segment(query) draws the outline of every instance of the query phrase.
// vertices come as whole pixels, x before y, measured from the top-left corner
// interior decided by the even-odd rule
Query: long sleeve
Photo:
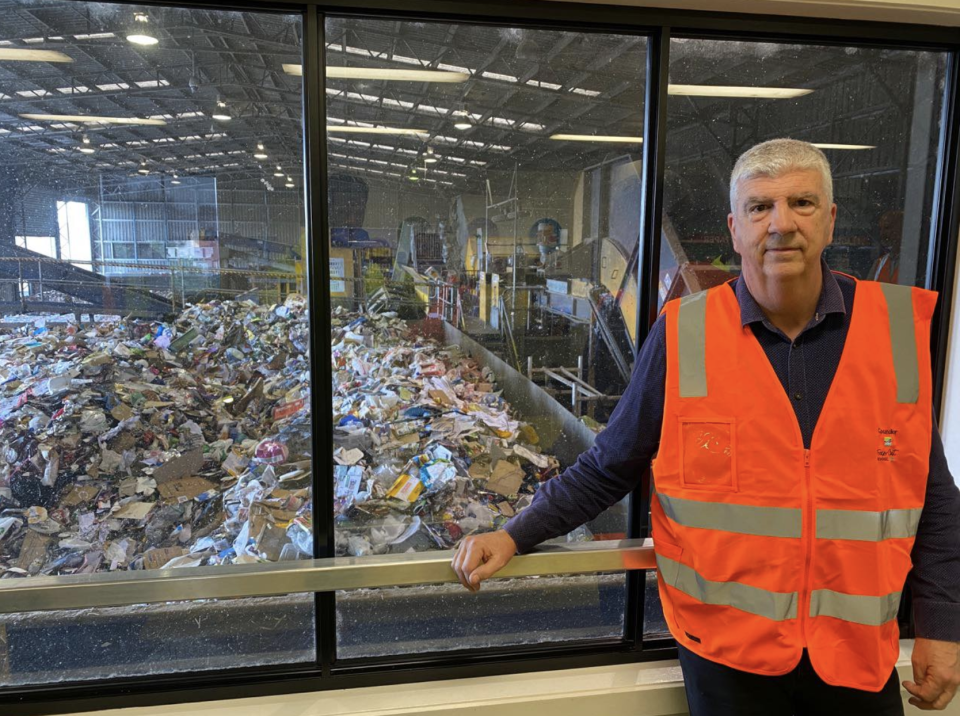
[[[617,502],[637,486],[658,448],[662,424],[666,371],[666,334],[665,319],[661,316],[653,326],[640,352],[629,383],[611,417],[605,430],[599,433],[591,449],[581,454],[577,461],[560,475],[541,486],[530,506],[512,519],[505,528],[517,544],[519,553],[527,552],[542,541],[564,534],[592,519]]]
[[[947,641],[960,641],[960,491],[951,475],[944,453],[941,437],[934,421],[926,499],[912,553],[913,569],[908,579],[913,595],[913,606],[916,636]]]

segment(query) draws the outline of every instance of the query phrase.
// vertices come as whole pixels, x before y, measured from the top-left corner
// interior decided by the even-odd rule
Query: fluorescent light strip
[[[494,79],[507,82],[515,83],[519,82],[519,78],[514,76],[499,73],[484,71],[481,74],[482,77],[490,79]]]
[[[765,87],[739,86],[685,85],[671,83],[668,87],[668,94],[678,96],[729,97],[779,99],[793,98],[803,96],[812,93],[811,89]]]
[[[167,125],[165,121],[157,119],[150,119],[98,116],[76,115],[20,114],[20,118],[38,121],[58,121],[73,122],[91,124],[129,124],[155,126],[162,126]]]
[[[75,61],[72,58],[62,52],[47,50],[21,49],[14,48],[0,48],[0,61],[48,62],[55,63],[71,63]]]
[[[352,67],[326,66],[326,77],[332,79],[359,79],[397,81],[407,81],[445,83],[459,83],[468,81],[470,74],[462,72],[454,72],[435,70],[416,70]],[[285,73],[296,76],[302,76],[302,65],[284,63],[282,66]]]
[[[845,144],[823,143],[813,143],[813,146],[823,149],[852,150],[862,150],[875,149],[876,145],[861,145]]]
[[[599,142],[622,143],[627,143],[638,144],[644,140],[640,137],[620,136],[589,135],[571,134],[555,134],[550,136],[551,140],[568,141]]]
[[[372,134],[413,135],[429,135],[428,130],[405,128],[377,127],[334,126],[328,125],[326,128],[328,132],[343,133]]]

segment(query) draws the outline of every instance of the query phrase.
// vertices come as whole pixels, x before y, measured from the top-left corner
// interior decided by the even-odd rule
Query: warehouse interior
[[[726,228],[730,171],[741,152],[768,138],[791,137],[818,144],[831,162],[838,215],[835,238],[825,255],[830,267],[861,278],[923,286],[929,277],[949,52],[862,44],[675,37],[670,39],[658,266],[643,280],[645,90],[649,38],[640,32],[479,22],[330,16],[322,18],[325,56],[324,110],[325,167],[305,166],[304,17],[294,13],[50,0],[0,0],[0,388],[0,437],[18,458],[0,471],[0,519],[20,520],[14,537],[0,544],[0,579],[306,559],[314,549],[314,469],[326,477],[328,459],[310,446],[331,424],[311,416],[310,308],[330,297],[336,516],[329,556],[351,557],[451,549],[464,534],[496,528],[529,503],[539,484],[578,459],[603,429],[627,384],[650,321],[643,295],[656,292],[653,313],[666,302],[732,279],[740,268]],[[72,613],[0,615],[0,684],[21,687],[163,673],[312,664],[324,638],[344,660],[376,659],[581,641],[586,649],[621,641],[628,626],[629,578],[622,573],[510,579],[471,599],[456,585],[370,589],[336,593],[336,634],[318,636],[314,594],[96,609],[87,623],[70,624],[69,646],[52,637]],[[135,463],[111,442],[120,467],[95,499],[82,495],[86,467],[50,473],[49,448],[65,431],[14,424],[33,343],[63,348],[76,333],[89,335],[90,354],[109,353],[116,339],[134,352],[112,354],[117,374],[135,386],[114,401],[97,382],[83,398],[104,409],[104,432],[129,425],[124,403],[162,422],[180,442],[123,446],[153,460]],[[462,483],[473,477],[424,438],[464,395],[451,395],[425,367],[427,360],[472,371],[472,395],[498,415],[486,424],[499,438],[489,472],[513,487],[432,495],[425,480],[401,511],[394,502],[411,490],[410,467],[454,463]],[[120,486],[121,471],[186,458],[191,420],[205,443],[197,489],[171,498],[197,507],[168,520],[164,484]],[[405,400],[396,385],[358,410],[377,359],[421,361],[401,385],[433,413],[399,415],[382,395]],[[175,354],[179,370],[216,376],[196,389],[202,400],[178,412],[174,396],[145,392],[143,375]],[[561,544],[625,538],[631,530],[629,496]],[[104,524],[119,503],[144,505],[152,514],[94,541],[77,523],[84,501]],[[652,570],[645,575],[641,635],[659,643],[667,636]],[[275,493],[249,497],[244,471],[259,461],[278,477]],[[317,170],[326,193],[324,236],[308,206]],[[360,429],[391,424],[416,419],[421,443],[393,428],[372,439]],[[33,538],[28,525],[60,518],[68,537]],[[203,505],[222,479],[222,520]],[[329,256],[329,276],[311,276],[308,267],[313,256]],[[491,445],[465,431],[461,457]],[[371,333],[396,353],[362,351]],[[55,373],[33,372],[53,400]],[[382,439],[395,453],[378,461]],[[209,457],[229,440],[214,469]],[[48,363],[67,365],[67,348]]]

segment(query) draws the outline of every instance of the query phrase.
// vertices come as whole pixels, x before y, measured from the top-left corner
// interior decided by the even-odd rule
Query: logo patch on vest
[[[878,428],[878,434],[882,443],[877,450],[877,462],[894,462],[898,451],[895,441],[898,430],[891,428]]]

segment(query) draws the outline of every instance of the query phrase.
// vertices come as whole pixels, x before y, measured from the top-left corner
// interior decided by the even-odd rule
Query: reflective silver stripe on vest
[[[846,594],[830,590],[814,590],[811,594],[810,617],[829,616],[850,622],[870,626],[880,626],[896,618],[899,608],[901,592],[896,592],[882,596],[866,596]]]
[[[888,311],[894,368],[897,386],[897,403],[916,403],[919,398],[919,369],[911,287],[882,283],[880,285],[886,300]]]
[[[816,537],[820,539],[838,539],[877,542],[890,539],[915,537],[922,512],[922,508],[915,509],[897,509],[879,512],[847,510],[816,510]]]
[[[728,606],[776,621],[782,621],[797,618],[797,593],[783,593],[768,591],[737,582],[716,582],[708,580],[687,565],[656,554],[657,565],[662,577],[668,585],[705,604]]]
[[[665,514],[674,522],[685,527],[708,529],[751,535],[775,537],[800,538],[802,529],[802,510],[793,508],[764,507],[747,505],[698,501],[668,496],[658,492],[657,497]]]
[[[706,362],[706,351],[705,340],[707,291],[685,296],[681,299],[678,314],[679,393],[681,398],[707,397]]]

